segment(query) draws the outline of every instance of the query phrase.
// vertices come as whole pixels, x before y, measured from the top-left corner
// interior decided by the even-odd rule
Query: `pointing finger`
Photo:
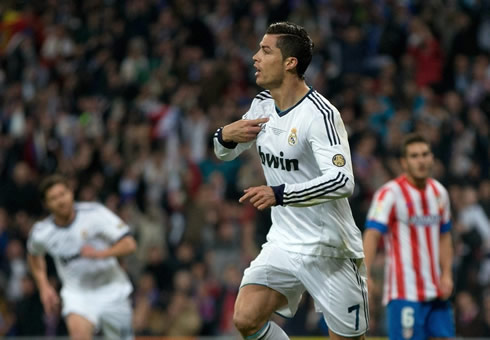
[[[257,125],[265,123],[270,119],[268,118],[257,118],[259,119],[255,119],[248,121],[253,125]]]

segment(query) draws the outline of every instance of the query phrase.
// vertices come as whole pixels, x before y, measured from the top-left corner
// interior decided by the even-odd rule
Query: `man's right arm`
[[[46,267],[46,263],[44,255],[34,255],[28,254],[27,258],[30,269],[36,283],[40,291],[44,286],[49,285],[49,280],[48,282]]]
[[[58,295],[55,290],[49,282],[47,275],[46,267],[46,263],[44,255],[36,255],[28,254],[27,258],[30,269],[39,290],[41,299],[45,312],[49,315],[53,315],[57,312],[59,304],[59,299]]]
[[[389,226],[394,216],[394,208],[395,198],[393,193],[388,187],[381,187],[375,194],[368,212],[363,239],[363,244],[365,256],[365,261],[368,277],[370,276],[371,267],[375,258],[377,249],[381,236],[389,231]]]
[[[365,257],[364,261],[367,269],[368,277],[370,277],[371,266],[374,261],[376,254],[380,238],[382,234],[378,229],[370,228],[365,230],[363,238],[363,244]]]
[[[267,122],[269,118],[261,118],[257,119],[242,119],[229,124],[224,127],[217,130],[214,136],[214,150],[216,155],[219,159],[227,161],[232,160],[245,150],[251,147],[261,129],[262,129],[261,125]]]

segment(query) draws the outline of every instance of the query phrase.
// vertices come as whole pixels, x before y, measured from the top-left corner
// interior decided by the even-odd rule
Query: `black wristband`
[[[215,136],[215,138],[217,138],[220,144],[226,148],[230,149],[234,149],[237,145],[239,143],[231,142],[226,142],[223,140],[222,133],[223,127],[221,127],[216,131]]]
[[[274,186],[270,186],[272,189],[273,190],[276,201],[276,205],[278,205],[282,206],[283,204],[283,197],[285,186],[285,184],[280,184],[282,185]]]

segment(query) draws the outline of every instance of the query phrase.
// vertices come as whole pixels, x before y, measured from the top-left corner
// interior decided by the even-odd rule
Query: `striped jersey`
[[[354,187],[354,180],[347,134],[338,110],[317,91],[311,89],[295,106],[281,112],[277,109],[269,91],[263,91],[255,97],[248,112],[242,117],[246,119],[269,118],[268,122],[262,125],[262,129],[254,141],[246,143],[227,143],[223,141],[220,128],[216,133],[214,139],[215,153],[220,160],[232,160],[255,143],[261,161],[267,184],[273,188],[276,197],[277,205],[271,208],[272,225],[267,237],[267,242],[273,242],[283,249],[297,253],[345,258],[364,258],[361,234],[354,221],[347,197],[351,195]]]
[[[98,293],[104,299],[116,299],[128,297],[132,290],[132,286],[128,278],[115,257],[111,257],[100,259],[85,258],[80,255],[81,248],[85,245],[89,245],[96,249],[105,249],[129,234],[129,227],[118,217],[108,209],[99,203],[75,203],[76,216],[72,223],[64,228],[56,225],[52,216],[36,223],[31,231],[28,241],[28,251],[33,255],[40,255],[49,254],[54,260],[58,275],[62,283],[62,294],[71,292],[85,294]]]
[[[449,198],[446,190],[436,179],[428,179],[425,189],[421,190],[412,185],[404,174],[396,179],[388,182],[376,192],[368,213],[366,228],[375,228],[383,233],[386,257],[385,266],[385,279],[383,300],[385,304],[394,299],[400,299],[412,301],[427,301],[442,295],[439,288],[440,276],[439,251],[441,234],[449,231],[451,227]]]

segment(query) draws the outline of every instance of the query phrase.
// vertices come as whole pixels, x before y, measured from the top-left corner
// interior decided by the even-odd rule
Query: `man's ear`
[[[298,62],[297,58],[293,57],[287,57],[285,61],[286,70],[288,71],[292,70],[297,66]]]
[[[406,171],[407,167],[407,163],[405,158],[402,156],[401,158],[400,156],[399,162],[400,160],[400,164],[403,170]]]

